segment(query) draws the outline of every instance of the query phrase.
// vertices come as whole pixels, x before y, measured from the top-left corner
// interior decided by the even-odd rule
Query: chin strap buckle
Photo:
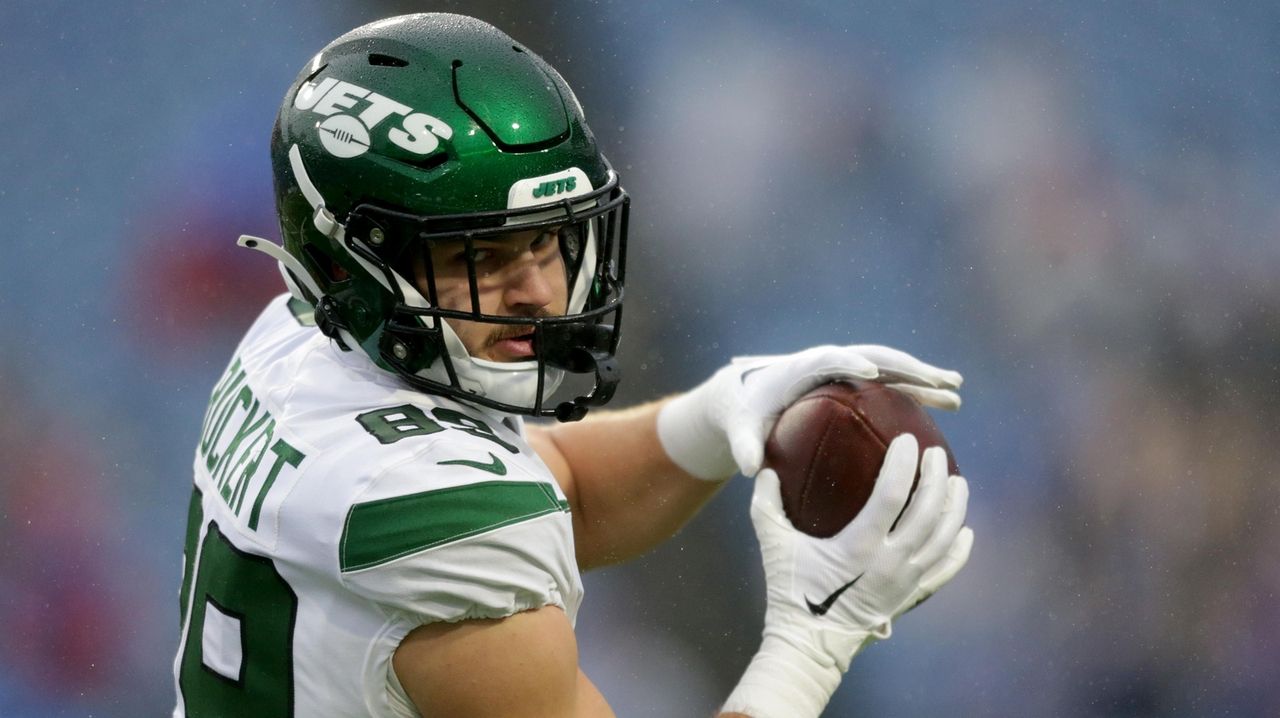
[[[604,405],[612,398],[621,379],[621,373],[617,362],[610,349],[613,343],[614,327],[606,324],[574,324],[544,325],[537,339],[541,346],[543,360],[549,365],[577,374],[595,373],[595,384],[590,394],[556,405],[555,418],[563,422],[580,420],[591,407]]]
[[[320,299],[315,308],[315,318],[317,326],[324,335],[336,341],[340,348],[345,351],[351,350],[342,337],[344,331],[349,332],[349,328],[340,317],[338,304],[332,296],[326,295]]]
[[[584,373],[591,367],[595,374],[595,387],[586,397],[579,397],[570,402],[563,402],[556,407],[555,416],[558,421],[565,422],[577,421],[583,418],[591,407],[602,406],[612,399],[621,378],[621,373],[616,360],[611,354],[605,351],[577,348],[570,351],[571,363],[575,368],[570,370]]]
[[[323,204],[315,207],[312,219],[314,225],[323,235],[332,239],[336,237],[337,231],[340,226],[333,214]]]

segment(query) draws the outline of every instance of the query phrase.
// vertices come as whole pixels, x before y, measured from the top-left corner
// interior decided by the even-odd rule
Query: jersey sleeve
[[[445,465],[419,459],[383,473],[348,511],[338,547],[341,579],[350,591],[388,608],[407,613],[418,623],[504,617],[526,610],[554,604],[574,616],[582,593],[574,551],[568,505],[549,476],[518,470],[514,461],[490,453],[477,460],[459,460]]]

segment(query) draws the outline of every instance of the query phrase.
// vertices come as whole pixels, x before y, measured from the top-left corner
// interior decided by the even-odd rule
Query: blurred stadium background
[[[966,374],[964,410],[940,419],[972,484],[971,520],[978,538],[971,566],[944,592],[856,661],[827,716],[1280,716],[1280,482],[1280,383],[1280,5],[1264,2],[909,2],[557,3],[41,2],[15,0],[1,4],[0,203],[6,259],[0,297],[0,717],[163,715],[171,706],[182,532],[193,448],[207,395],[242,330],[281,283],[267,261],[232,245],[242,231],[276,238],[266,146],[282,91],[313,53],[345,29],[382,16],[420,10],[465,11],[495,23],[547,57],[577,89],[593,127],[634,197],[623,399],[631,402],[692,385],[733,354],[779,352],[823,342],[892,344]],[[746,510],[749,482],[737,481],[673,543],[634,564],[590,574],[579,626],[584,666],[623,716],[709,716],[755,650],[763,605],[762,582]]]

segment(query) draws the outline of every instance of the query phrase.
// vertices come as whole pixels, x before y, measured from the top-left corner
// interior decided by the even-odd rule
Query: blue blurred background
[[[495,23],[547,57],[577,89],[592,126],[634,198],[624,402],[690,387],[734,354],[789,351],[817,343],[887,343],[966,374],[964,409],[939,419],[971,483],[975,554],[960,578],[856,661],[827,716],[1280,716],[1280,486],[1277,482],[1280,337],[1280,5],[1262,2],[937,2],[535,3],[73,2],[10,0],[0,5],[0,211],[7,259],[0,297],[0,717],[163,715],[171,708],[182,534],[193,447],[209,390],[250,319],[282,286],[269,261],[233,247],[239,232],[277,237],[270,187],[268,132],[287,84],[316,51],[344,30],[383,16],[418,10],[465,11]],[[736,481],[677,539],[637,563],[590,574],[579,629],[584,667],[623,716],[708,716],[733,685],[757,644],[764,592],[746,509],[749,482]]]

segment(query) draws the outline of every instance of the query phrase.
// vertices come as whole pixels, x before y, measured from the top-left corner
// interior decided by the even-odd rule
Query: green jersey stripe
[[[550,484],[539,482],[490,481],[355,504],[349,511],[340,544],[340,570],[346,572],[368,568],[504,526],[528,520],[554,512],[568,512],[567,502],[557,500],[554,489]]]

